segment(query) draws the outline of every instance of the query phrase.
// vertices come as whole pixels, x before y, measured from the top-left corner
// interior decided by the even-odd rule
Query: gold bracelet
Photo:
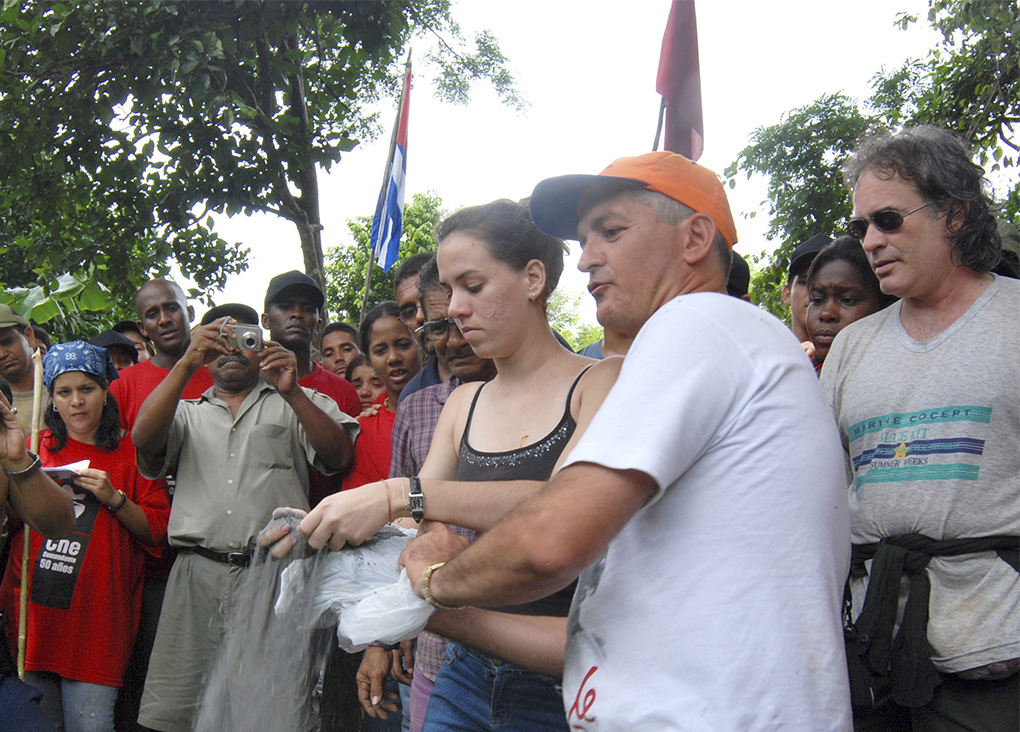
[[[430,590],[430,580],[433,572],[437,569],[445,565],[446,562],[441,562],[427,567],[424,571],[421,586],[423,597],[428,604],[437,609],[452,610],[457,610],[462,609],[466,606],[452,606],[443,604],[435,599]]]

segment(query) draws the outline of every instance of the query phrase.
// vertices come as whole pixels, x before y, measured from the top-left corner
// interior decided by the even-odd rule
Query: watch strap
[[[422,491],[421,482],[417,475],[409,477],[410,489],[408,497],[411,517],[419,524],[424,518],[425,510],[425,499]]]

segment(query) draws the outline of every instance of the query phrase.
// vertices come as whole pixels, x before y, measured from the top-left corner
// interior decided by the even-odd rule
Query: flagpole
[[[664,96],[661,100],[656,131],[652,148],[651,147],[652,152],[658,151],[659,147],[660,137],[663,126],[663,122],[667,104]]]
[[[28,584],[31,538],[31,529],[27,522],[23,524],[23,539],[19,607],[17,672],[20,679],[24,680],[27,644]],[[30,436],[30,449],[37,454],[39,439],[39,427],[42,409],[43,367],[41,350],[37,348],[32,354],[33,372],[33,403]]]
[[[378,201],[377,202],[376,215],[380,214],[387,194],[388,182],[391,170],[403,108],[406,101],[405,97],[409,92],[408,84],[406,83],[407,75],[411,67],[411,50],[410,48],[405,65],[404,74],[405,84],[402,90],[397,114],[392,131],[390,144]],[[360,310],[358,326],[363,322],[369,297],[373,267],[375,263],[375,242],[371,240],[371,231],[370,233],[369,252],[364,293]]]

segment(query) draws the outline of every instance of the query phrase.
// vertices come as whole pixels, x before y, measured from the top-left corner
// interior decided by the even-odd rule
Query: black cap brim
[[[222,317],[227,316],[231,317],[238,323],[254,325],[259,325],[259,317],[257,312],[249,306],[238,303],[227,303],[212,308],[203,315],[200,324],[206,325]]]

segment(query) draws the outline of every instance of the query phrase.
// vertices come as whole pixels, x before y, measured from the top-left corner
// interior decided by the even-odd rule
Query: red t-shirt
[[[170,508],[165,482],[147,480],[137,472],[135,449],[129,438],[122,439],[117,450],[111,453],[71,439],[59,454],[48,451],[48,430],[41,436],[39,453],[44,466],[53,467],[89,459],[91,467],[109,472],[111,484],[144,510],[156,546],[143,545],[126,527],[87,490],[74,489],[76,526],[68,539],[48,540],[36,532],[31,533],[26,663],[26,670],[54,672],[64,678],[111,686],[120,686],[133,648],[140,617],[145,558],[148,553],[158,554],[157,545],[165,544]],[[11,534],[12,547],[0,591],[0,605],[7,613],[6,635],[13,654],[17,648],[23,526]]]
[[[154,365],[151,359],[137,364],[119,373],[119,378],[111,382],[110,391],[116,399],[121,413],[121,426],[130,433],[142,405],[151,392],[166,378],[170,371]],[[214,383],[206,366],[202,366],[194,374],[185,388],[182,398],[193,399],[200,397]]]
[[[348,381],[315,363],[311,373],[298,381],[300,386],[313,389],[334,400],[341,411],[353,417],[357,417],[361,410],[359,398],[355,389]],[[342,489],[342,477],[338,475],[327,476],[313,468],[309,472],[309,501],[312,508],[324,498]]]
[[[313,369],[311,373],[298,381],[300,386],[313,389],[334,400],[341,411],[353,417],[357,417],[361,412],[360,400],[355,389],[347,380],[313,362]]]
[[[145,400],[151,393],[169,374],[171,370],[158,367],[149,359],[119,372],[119,378],[111,382],[110,391],[116,399],[121,412],[121,427],[127,431],[126,440],[131,441],[130,432]],[[155,579],[166,580],[176,557],[176,551],[171,549],[164,541],[161,554],[148,558],[146,565],[146,575]],[[182,398],[193,399],[199,398],[213,384],[211,375],[206,367],[202,366],[193,375],[186,386]]]
[[[349,475],[344,479],[342,489],[345,490],[388,478],[392,456],[392,435],[396,414],[385,406],[386,392],[380,396],[382,407],[376,415],[358,419],[361,429],[355,444],[355,454],[353,467]]]

